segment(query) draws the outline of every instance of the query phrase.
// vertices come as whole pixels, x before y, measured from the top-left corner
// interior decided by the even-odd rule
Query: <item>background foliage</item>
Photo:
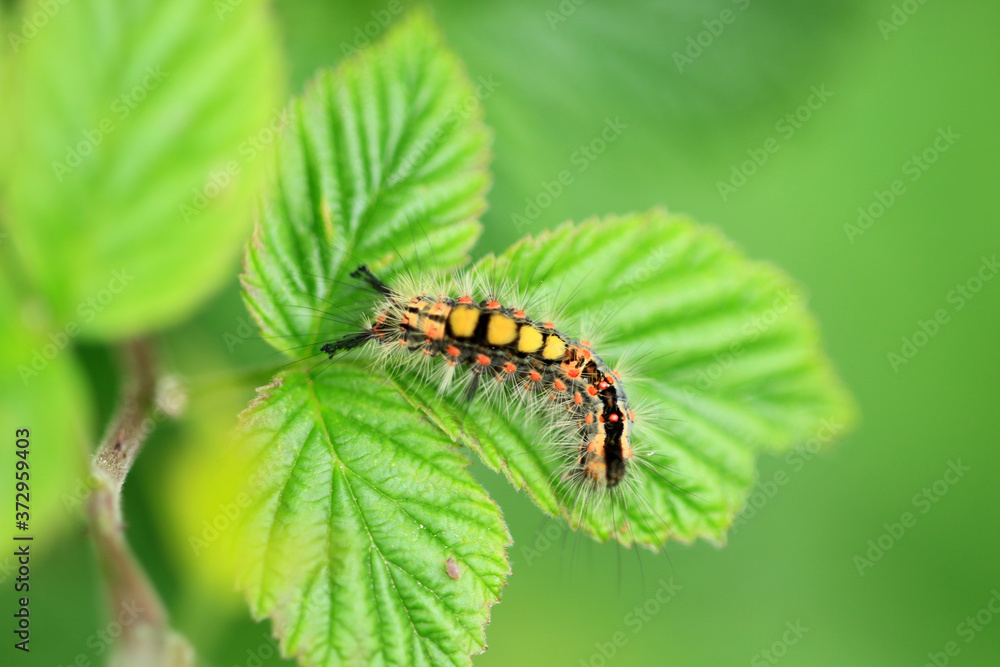
[[[1000,396],[996,368],[997,283],[988,281],[971,297],[956,296],[1000,246],[993,192],[1000,135],[995,131],[997,10],[975,2],[925,3],[896,30],[883,32],[894,3],[862,0],[817,6],[788,2],[719,2],[583,3],[552,24],[560,4],[432,2],[445,34],[476,78],[493,83],[483,102],[494,133],[494,181],[480,252],[502,249],[525,232],[608,211],[646,210],[658,202],[716,223],[754,257],[774,260],[809,288],[831,354],[865,410],[859,433],[824,454],[762,459],[760,492],[722,552],[706,544],[668,549],[670,558],[644,557],[641,574],[631,552],[618,561],[614,548],[555,533],[532,504],[483,467],[471,470],[503,507],[516,545],[510,552],[514,572],[489,628],[490,648],[479,664],[585,664],[620,629],[627,639],[613,661],[641,665],[670,656],[681,664],[749,663],[799,620],[809,629],[783,660],[785,665],[917,665],[956,640],[963,664],[986,664],[1000,649],[998,627],[986,626],[967,643],[957,626],[986,606],[997,581],[996,421],[990,410]],[[19,380],[15,365],[65,324],[58,313],[73,312],[75,294],[39,304],[16,294],[62,294],[75,261],[71,239],[56,233],[43,210],[37,228],[13,221],[28,194],[46,210],[64,204],[74,220],[87,219],[101,191],[77,187],[75,197],[41,202],[10,117],[29,93],[5,85],[0,103],[4,134],[0,170],[21,192],[3,191],[0,250],[8,286],[1,288],[4,380],[3,420],[57,424],[68,447],[95,441],[114,400],[114,361],[104,341],[128,331],[131,318],[165,328],[166,364],[187,377],[191,394],[185,419],[157,429],[125,490],[130,538],[172,610],[177,625],[213,664],[239,664],[271,652],[266,626],[252,624],[210,547],[195,553],[189,538],[221,511],[194,489],[226,490],[220,461],[202,444],[221,437],[250,396],[254,367],[271,354],[250,326],[235,280],[240,233],[226,234],[228,255],[214,259],[214,287],[176,289],[191,301],[144,312],[122,298],[119,315],[73,340],[76,353],[59,355],[43,377],[62,391]],[[36,570],[37,664],[68,664],[78,656],[101,661],[89,638],[103,628],[86,537],[75,527],[52,534]],[[277,1],[273,8],[288,65],[288,89],[298,92],[307,77],[360,44],[359,31],[392,11],[393,3],[326,3]],[[4,16],[0,66],[24,57],[61,35],[60,16],[71,17],[71,1],[17,53],[6,36],[23,28],[19,17]],[[681,72],[672,58],[725,9],[736,17]],[[908,510],[918,521],[861,575],[855,562]],[[634,611],[670,576],[682,590],[636,633]],[[779,146],[735,191],[722,198],[717,184],[768,144]],[[898,178],[906,188],[862,233],[849,236],[844,224],[857,224],[859,207],[871,209]],[[910,359],[893,367],[888,353],[901,353],[940,309],[949,317]],[[180,285],[198,275],[194,255],[202,240],[193,236],[167,272]],[[598,136],[610,117],[628,127],[593,160],[576,151]],[[26,246],[58,248],[68,259],[45,281]],[[925,171],[910,161],[949,129],[959,136]],[[130,182],[142,173],[125,162],[121,187],[134,196],[162,192]],[[833,94],[795,122],[785,118],[808,102],[813,85]],[[255,2],[220,17],[210,4],[203,23],[221,31]],[[547,207],[538,198],[563,170],[573,179]],[[223,64],[208,57],[195,70],[229,82]],[[954,484],[934,486],[958,460],[970,469]],[[140,28],[127,22],[125,43],[150,44]],[[259,126],[284,97],[274,91],[260,109]],[[81,74],[72,79],[90,95],[105,94]],[[529,202],[544,209],[527,225],[511,216],[530,218]],[[114,74],[107,62],[80,71]],[[158,129],[172,113],[144,120]],[[11,576],[0,558],[6,596]],[[49,72],[58,81],[73,69]]]

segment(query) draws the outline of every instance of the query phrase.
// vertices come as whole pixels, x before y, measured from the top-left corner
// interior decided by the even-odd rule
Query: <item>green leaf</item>
[[[284,651],[307,665],[372,664],[442,665],[470,663],[469,655],[485,650],[484,626],[509,572],[504,548],[511,542],[498,507],[464,469],[469,461],[454,449],[441,431],[418,413],[400,390],[355,364],[335,364],[316,377],[300,369],[281,373],[242,416],[248,436],[244,446],[253,463],[251,496],[256,503],[245,511],[237,543],[241,562],[240,583],[256,616],[270,615]]]
[[[458,58],[444,47],[439,31],[424,12],[414,12],[377,45],[365,49],[333,71],[322,72],[292,106],[290,123],[281,145],[277,195],[265,208],[246,253],[243,281],[247,306],[267,336],[282,336],[275,345],[293,355],[309,356],[308,344],[318,340],[316,310],[357,298],[347,275],[362,262],[390,280],[405,267],[432,264],[444,270],[463,264],[481,228],[475,218],[485,209],[484,195],[490,181],[488,170],[490,134],[482,121],[483,114],[475,90]],[[328,336],[336,324],[323,322]]]
[[[771,265],[749,261],[718,232],[662,210],[647,213],[593,220],[577,226],[568,224],[517,243],[498,258],[487,257],[475,268],[478,273],[507,276],[531,289],[532,298],[559,302],[564,316],[556,324],[571,333],[581,333],[601,346],[596,350],[609,361],[629,355],[641,357],[634,378],[624,377],[629,399],[642,406],[636,426],[636,448],[656,453],[657,471],[641,473],[641,493],[626,497],[629,530],[609,504],[586,503],[556,485],[558,462],[544,458],[545,446],[533,436],[538,425],[508,424],[500,413],[465,420],[465,438],[490,467],[503,471],[516,486],[525,488],[544,511],[562,514],[602,540],[612,537],[656,547],[669,538],[686,542],[701,537],[721,542],[755,481],[755,454],[762,449],[780,451],[814,438],[825,443],[851,429],[855,406],[821,350],[817,325],[806,308],[803,293],[788,277]],[[441,425],[456,437],[462,437],[454,406],[438,415]]]
[[[625,386],[639,416],[634,444],[654,465],[652,471],[633,465],[640,489],[610,502],[596,501],[560,484],[560,462],[545,442],[538,442],[538,420],[511,419],[503,405],[475,405],[469,412],[458,396],[438,397],[426,381],[403,375],[410,399],[453,439],[468,444],[492,469],[502,471],[516,487],[525,489],[540,508],[597,537],[659,548],[668,539],[689,542],[700,537],[721,543],[756,479],[755,462],[759,450],[781,451],[813,439],[824,445],[847,432],[854,424],[854,404],[822,352],[816,324],[806,308],[803,293],[788,277],[771,265],[749,261],[717,231],[661,210],[565,226],[519,242],[498,258],[486,257],[472,271],[480,275],[510,279],[527,288],[531,301],[550,311],[558,304],[557,326],[571,335],[596,341],[598,353],[612,363],[629,356],[641,358],[633,374],[622,364]]]
[[[282,373],[246,413],[247,449],[256,456],[248,475],[258,482],[235,545],[241,557],[240,580],[256,616],[271,616],[285,651],[309,665],[360,664],[468,664],[470,655],[485,650],[484,627],[509,570],[504,550],[510,540],[498,508],[464,470],[469,461],[454,450],[453,443],[387,380],[353,363],[332,365],[313,378],[303,368]],[[265,204],[246,254],[243,279],[247,307],[276,346],[294,356],[310,356],[322,322],[324,336],[332,335],[328,321],[316,317],[316,310],[358,295],[347,274],[363,261],[390,278],[406,267],[429,261],[444,269],[464,264],[481,228],[475,218],[485,209],[490,139],[473,85],[427,15],[417,11],[380,42],[353,57],[331,72],[322,72],[290,109],[288,126],[280,146],[275,196]]]
[[[10,148],[0,155],[5,211],[32,281],[49,302],[58,326],[73,321],[87,337],[118,339],[178,321],[225,281],[248,229],[255,195],[267,161],[263,155],[272,124],[280,122],[281,60],[272,23],[263,0],[245,0],[226,13],[216,13],[221,4],[196,0],[75,0],[71,2],[27,2],[24,15],[52,16],[10,54],[12,108],[4,110]]]

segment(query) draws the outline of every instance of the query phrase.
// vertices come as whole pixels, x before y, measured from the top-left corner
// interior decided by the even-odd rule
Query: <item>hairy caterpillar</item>
[[[629,477],[634,458],[632,435],[635,418],[619,375],[593,349],[590,342],[569,337],[549,321],[535,321],[525,310],[502,303],[496,292],[469,284],[458,287],[456,293],[431,293],[411,285],[388,286],[362,264],[350,277],[362,280],[381,297],[359,331],[322,345],[321,352],[331,358],[339,353],[368,344],[374,347],[384,361],[416,366],[426,359],[437,366],[428,372],[439,374],[442,391],[451,386],[462,369],[465,398],[471,402],[479,392],[493,392],[550,410],[553,418],[548,435],[568,452],[567,479],[598,489],[614,489]]]

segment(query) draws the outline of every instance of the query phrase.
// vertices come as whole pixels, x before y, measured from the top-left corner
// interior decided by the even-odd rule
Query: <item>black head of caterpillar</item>
[[[439,358],[444,367],[442,387],[447,386],[457,369],[466,369],[470,377],[464,394],[471,401],[478,391],[513,391],[520,397],[536,400],[554,410],[558,428],[564,429],[576,444],[568,477],[598,488],[614,489],[626,478],[633,456],[631,441],[634,417],[618,373],[612,371],[586,340],[575,340],[558,331],[552,322],[536,322],[523,311],[505,306],[494,298],[475,300],[471,294],[433,296],[413,290],[394,290],[376,277],[366,266],[361,266],[350,275],[363,280],[382,297],[365,329],[324,344],[320,351],[330,356],[372,342],[387,356],[403,354],[415,358]]]

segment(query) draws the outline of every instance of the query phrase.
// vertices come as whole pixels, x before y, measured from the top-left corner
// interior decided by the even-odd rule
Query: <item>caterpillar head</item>
[[[587,443],[581,457],[582,475],[598,487],[615,488],[626,476],[633,453],[631,442],[633,415],[624,403],[620,402],[606,408],[598,421],[597,428],[593,436]]]

